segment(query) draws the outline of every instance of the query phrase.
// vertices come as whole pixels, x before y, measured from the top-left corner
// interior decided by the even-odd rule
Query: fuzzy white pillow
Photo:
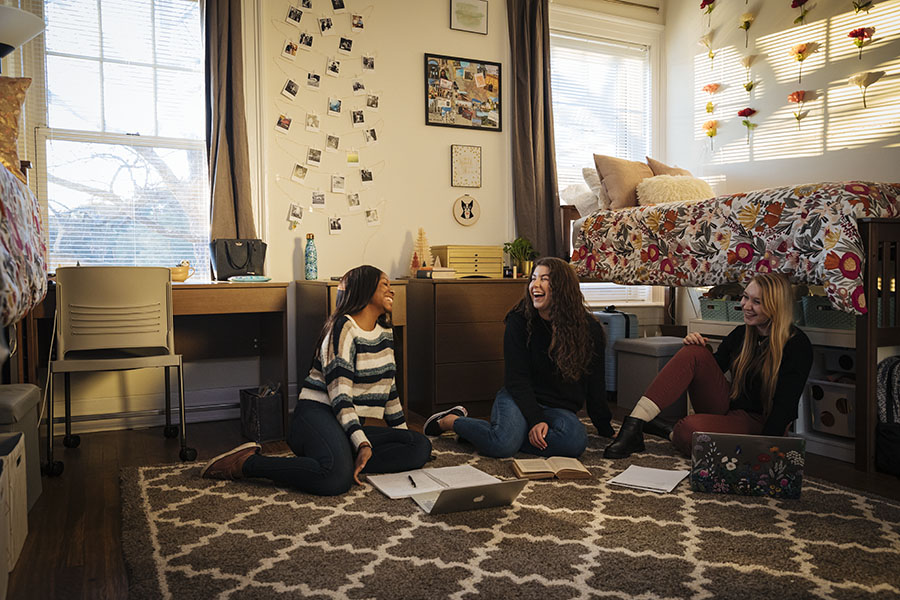
[[[565,187],[560,194],[560,199],[565,203],[575,206],[581,217],[587,216],[599,208],[596,195],[585,184],[576,184]]]
[[[674,202],[695,202],[714,197],[712,189],[708,183],[704,180],[688,176],[659,175],[642,180],[637,186],[637,192],[638,204],[643,206]]]
[[[605,210],[610,209],[610,200],[607,194],[606,188],[602,185],[602,180],[596,168],[592,167],[584,167],[582,172],[585,182],[596,197],[599,208]],[[581,216],[587,216],[583,212]]]

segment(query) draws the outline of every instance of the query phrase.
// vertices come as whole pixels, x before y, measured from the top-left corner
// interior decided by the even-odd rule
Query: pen
[[[412,476],[408,474],[408,478],[411,484],[414,488],[417,487],[417,486]]]

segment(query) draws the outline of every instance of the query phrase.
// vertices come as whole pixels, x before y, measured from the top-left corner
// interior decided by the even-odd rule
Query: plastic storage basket
[[[701,317],[703,320],[724,321],[743,321],[743,317],[740,309],[740,301],[734,301],[719,299],[708,299],[700,298]]]
[[[832,306],[827,297],[819,296],[806,296],[801,299],[803,307],[803,314],[805,325],[809,327],[832,329],[843,329],[847,330],[855,328],[855,315],[838,310]]]
[[[851,384],[846,384],[820,380],[810,379],[807,385],[811,408],[812,428],[817,431],[845,437],[855,437],[855,386]]]

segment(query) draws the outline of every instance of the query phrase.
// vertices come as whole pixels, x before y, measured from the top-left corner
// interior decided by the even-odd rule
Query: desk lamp
[[[4,58],[14,50],[40,33],[45,27],[43,20],[33,14],[14,7],[0,5],[0,59]]]

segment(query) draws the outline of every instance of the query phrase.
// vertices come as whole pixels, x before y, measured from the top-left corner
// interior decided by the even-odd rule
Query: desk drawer
[[[460,404],[468,406],[471,402],[488,401],[493,401],[496,394],[503,385],[503,360],[494,361],[436,365],[435,370],[435,398],[436,410],[444,410],[444,404],[448,407]]]
[[[492,323],[475,323],[439,324],[435,326],[435,364],[448,363],[499,360],[503,360],[503,341],[505,324],[501,322]]]
[[[180,288],[173,285],[173,312],[178,315],[228,314],[251,313],[286,312],[286,286],[280,287],[261,287],[257,288],[245,287],[224,288],[216,287],[215,290],[199,288]],[[219,284],[223,286],[228,284]]]
[[[523,296],[527,285],[524,278],[521,283],[494,283],[452,284],[442,285],[436,282],[434,315],[436,323],[502,322],[508,312]]]

